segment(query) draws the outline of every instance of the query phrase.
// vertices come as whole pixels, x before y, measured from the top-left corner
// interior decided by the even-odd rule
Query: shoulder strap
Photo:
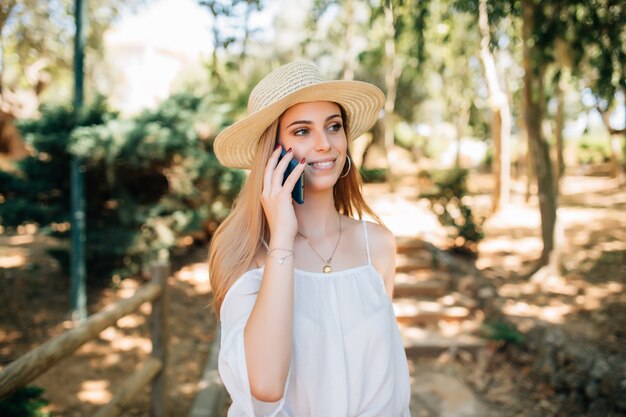
[[[362,219],[363,227],[364,228],[365,242],[367,254],[368,264],[371,264],[371,260],[370,253],[368,237],[366,221],[365,219]]]

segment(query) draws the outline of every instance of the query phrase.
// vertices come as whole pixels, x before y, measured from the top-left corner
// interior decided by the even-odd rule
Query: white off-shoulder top
[[[410,385],[407,360],[391,301],[385,290],[383,279],[371,262],[366,222],[363,223],[368,264],[327,274],[294,269],[294,333],[292,358],[283,397],[276,403],[262,403],[251,396],[244,347],[244,329],[259,291],[263,275],[263,267],[250,270],[243,274],[228,291],[221,306],[221,345],[218,363],[220,376],[233,401],[228,411],[228,417],[255,417],[259,416],[284,417],[409,417]]]

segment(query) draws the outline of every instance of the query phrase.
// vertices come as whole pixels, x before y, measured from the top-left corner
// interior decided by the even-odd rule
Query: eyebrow
[[[287,128],[293,125],[298,124],[311,124],[314,122],[307,120],[298,120],[291,123],[287,126]],[[340,117],[340,114],[334,114],[329,116],[324,120],[327,121],[328,121],[336,117]]]

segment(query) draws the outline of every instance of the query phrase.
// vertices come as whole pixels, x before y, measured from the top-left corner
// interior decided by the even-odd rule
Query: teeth
[[[328,167],[332,165],[333,161],[328,161],[324,162],[314,163],[310,164],[313,166],[322,167]]]

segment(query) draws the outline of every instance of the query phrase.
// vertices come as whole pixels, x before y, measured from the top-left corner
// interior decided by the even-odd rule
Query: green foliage
[[[180,94],[165,101],[158,109],[146,111],[134,118],[126,120],[115,118],[101,102],[95,104],[77,121],[69,110],[64,108],[43,109],[41,118],[20,123],[26,139],[36,152],[20,164],[18,174],[1,173],[3,181],[0,187],[0,220],[9,227],[29,222],[38,223],[43,231],[61,237],[68,237],[70,213],[69,198],[69,162],[72,154],[84,161],[87,216],[87,263],[89,277],[108,277],[112,274],[123,276],[138,273],[143,263],[171,249],[180,237],[199,230],[209,231],[227,215],[244,179],[244,172],[222,168],[214,155],[209,137],[200,137],[201,123],[208,111],[202,99],[192,94]],[[67,251],[57,250],[53,253],[65,268],[69,259]]]
[[[21,89],[32,89],[38,97],[59,103],[69,100],[72,89],[73,50],[74,24],[74,0],[3,0],[0,4],[0,34],[3,52],[2,69],[2,89],[16,92]],[[144,3],[146,0],[91,0],[85,2],[89,24],[86,33],[86,56],[95,57],[102,57],[104,33],[119,16],[123,10],[131,10]],[[93,85],[92,78],[102,74],[93,68],[101,65],[100,59],[86,59],[86,76],[90,78],[86,85]]]
[[[582,164],[587,164],[600,163],[608,161],[611,155],[610,142],[606,135],[594,134],[585,134],[577,143],[576,155],[579,163]]]
[[[49,402],[43,398],[44,389],[34,386],[27,386],[16,389],[12,394],[0,401],[0,416],[5,417],[49,417],[51,414],[42,410]]]
[[[85,126],[103,123],[115,114],[107,111],[103,99],[101,98],[83,112],[77,115],[67,106],[41,107],[41,119],[20,121],[17,126],[21,130],[25,142],[30,148],[34,149],[34,153],[18,162],[16,167],[18,173],[14,174],[0,171],[0,193],[3,197],[0,207],[0,219],[5,227],[15,226],[28,222],[33,222],[44,225],[69,221],[69,164],[71,156],[67,150],[71,132],[77,126]]]
[[[470,207],[463,203],[463,198],[467,193],[466,183],[468,171],[464,169],[452,168],[454,169],[425,171],[419,174],[422,180],[431,181],[434,191],[420,194],[420,197],[428,199],[434,212],[442,225],[448,228],[452,248],[462,253],[473,255],[477,255],[477,245],[484,237],[481,227],[482,221],[478,221],[474,216]]]
[[[524,336],[513,323],[501,321],[491,321],[483,324],[481,330],[483,337],[495,341],[500,344],[520,344],[524,341]]]
[[[383,183],[386,181],[386,177],[387,169],[383,168],[376,168],[370,169],[362,167],[360,169],[360,173],[365,183]]]

